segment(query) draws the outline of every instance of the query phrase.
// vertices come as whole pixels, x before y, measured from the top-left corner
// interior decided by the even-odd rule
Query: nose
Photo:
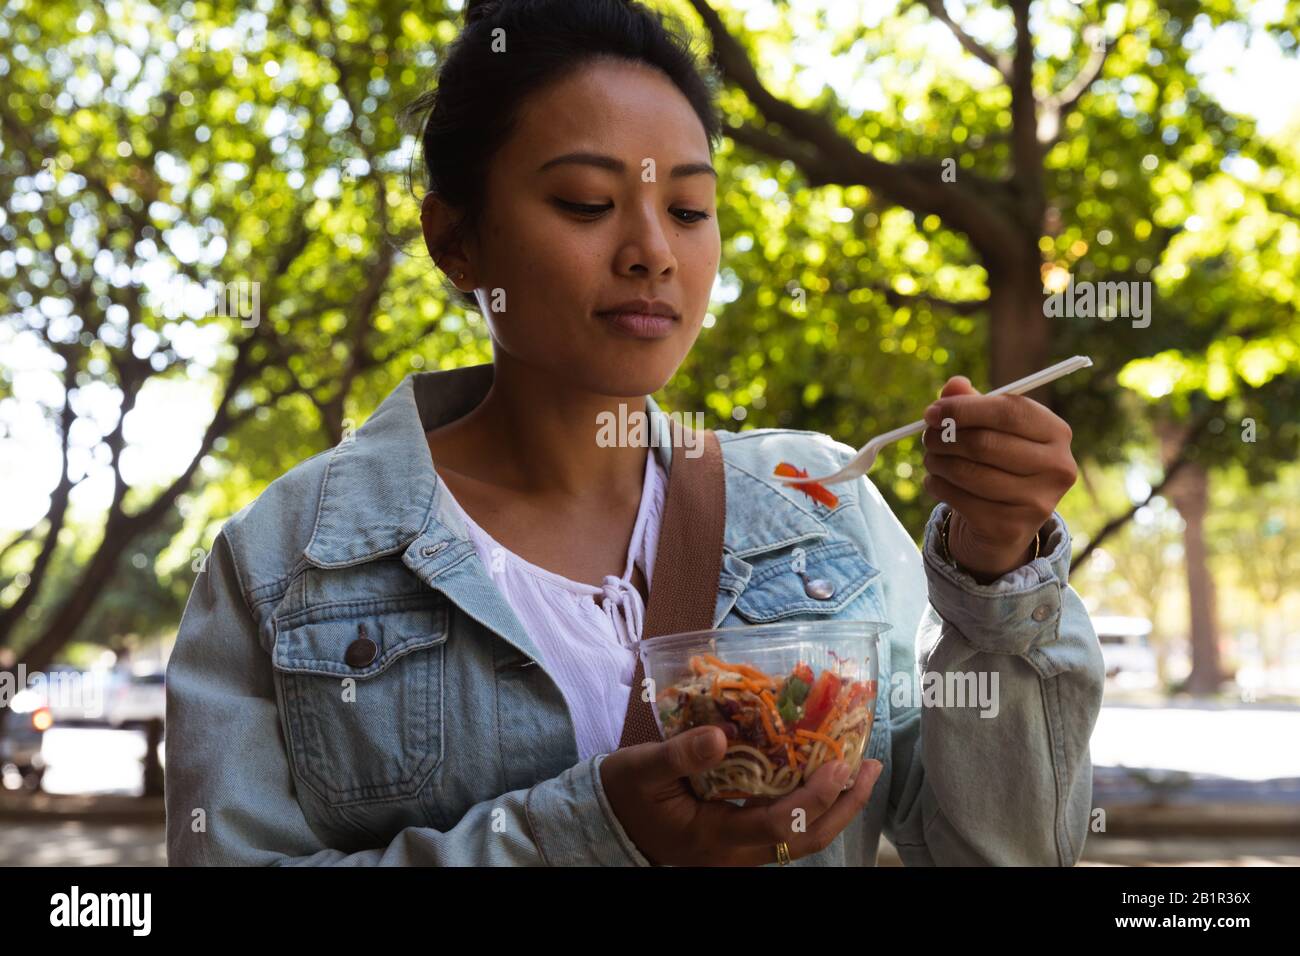
[[[652,201],[647,201],[630,217],[627,227],[628,232],[617,254],[616,269],[621,275],[645,278],[671,275],[675,271],[677,263],[669,237],[666,233],[660,212]]]

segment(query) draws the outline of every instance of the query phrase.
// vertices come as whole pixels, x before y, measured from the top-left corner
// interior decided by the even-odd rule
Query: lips
[[[662,300],[635,299],[614,304],[595,313],[598,317],[607,320],[613,329],[630,336],[643,339],[656,339],[670,335],[681,318],[675,307]]]
[[[656,315],[679,318],[680,314],[674,306],[664,300],[639,298],[611,304],[607,306],[596,310],[598,314],[615,313]]]
[[[676,318],[660,314],[629,312],[603,312],[596,315],[606,321],[616,331],[640,339],[658,339],[671,335],[678,323]]]

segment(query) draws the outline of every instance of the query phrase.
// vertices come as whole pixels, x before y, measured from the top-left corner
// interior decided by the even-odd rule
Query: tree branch
[[[1071,569],[1075,570],[1087,560],[1096,548],[1130,521],[1139,510],[1150,503],[1190,461],[1188,453],[1211,419],[1223,409],[1222,401],[1212,403],[1190,424],[1180,443],[1178,452],[1166,468],[1162,478],[1142,501],[1135,504],[1123,514],[1108,521],[1090,540],[1078,557],[1071,560]]]
[[[727,132],[746,144],[780,158],[793,160],[815,186],[831,183],[866,186],[889,201],[923,215],[936,214],[950,227],[966,234],[986,258],[996,261],[1017,246],[1015,228],[977,186],[973,177],[964,176],[965,181],[946,183],[937,175],[926,175],[919,170],[938,170],[937,166],[926,164],[905,165],[881,161],[859,149],[836,130],[829,118],[779,99],[766,89],[741,44],[728,32],[717,12],[704,0],[690,0],[712,37],[713,62],[723,77],[738,85],[767,121],[784,129],[785,136],[747,126],[728,128]]]
[[[1066,119],[1100,75],[1107,59],[1117,40],[1108,39],[1099,47],[1089,42],[1091,51],[1087,60],[1072,79],[1062,90],[1045,100],[1042,105],[1042,114],[1038,126],[1037,137],[1041,148],[1045,150],[1056,143],[1061,137]],[[1100,26],[1094,25],[1084,29],[1084,37],[1086,41],[1090,32],[1100,30]]]
[[[1012,81],[1011,62],[1006,56],[998,56],[971,36],[957,23],[949,15],[943,5],[943,0],[916,0],[919,4],[927,9],[931,16],[945,25],[965,50],[998,72],[1008,82]]]
[[[59,480],[51,495],[51,506],[47,516],[49,524],[41,549],[28,572],[28,582],[12,605],[0,612],[0,647],[4,644],[6,638],[38,594],[50,562],[59,543],[59,535],[65,521],[72,482],[70,476],[68,456],[71,426],[75,418],[70,393],[75,384],[78,370],[74,362],[68,359],[63,374],[64,404],[60,414],[61,436],[61,470]]]
[[[921,303],[948,310],[959,315],[974,315],[989,308],[988,298],[975,300],[952,300],[926,293],[905,294],[897,291],[891,287],[882,285],[873,285],[868,288],[881,294],[889,304],[897,308]]]
[[[1037,122],[1038,103],[1033,90],[1033,64],[1034,60],[1033,39],[1029,25],[1029,0],[1012,0],[1011,4],[1016,27],[1015,51],[1010,82],[1012,101],[1012,135],[1011,152],[1015,183],[1027,201],[1026,205],[1038,208],[1038,215],[1032,208],[1025,211],[1036,232],[1041,226],[1042,184],[1042,152],[1038,141]]]

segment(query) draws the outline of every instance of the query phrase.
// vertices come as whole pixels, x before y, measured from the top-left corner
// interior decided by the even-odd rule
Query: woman
[[[775,863],[781,846],[798,865],[873,864],[883,831],[908,863],[1075,863],[1085,837],[1092,793],[1087,743],[1100,706],[1101,655],[1081,600],[1068,586],[1069,534],[1053,508],[1075,479],[1068,425],[1026,398],[983,396],[955,377],[929,411],[926,437],[926,489],[938,499],[920,553],[869,480],[839,485],[831,508],[769,478],[781,459],[828,474],[854,451],[820,434],[779,428],[721,433],[728,509],[715,627],[794,619],[881,619],[890,625],[869,756],[852,789],[842,789],[844,764],[832,761],[788,797],[745,804],[697,801],[683,778],[723,759],[722,730],[701,727],[666,742],[617,748],[650,586],[666,480],[676,451],[663,444],[668,421],[649,396],[671,379],[701,329],[720,256],[711,155],[719,132],[710,91],[687,48],[641,5],[611,0],[469,3],[466,29],[443,63],[436,94],[417,102],[428,185],[421,218],[430,255],[489,323],[493,364],[407,377],[355,435],[286,473],[223,527],[191,596],[168,669],[168,850],[171,863],[754,865]],[[919,671],[993,677],[993,707],[926,707]],[[651,441],[597,442],[595,422],[648,415]],[[832,585],[811,593],[791,564]]]

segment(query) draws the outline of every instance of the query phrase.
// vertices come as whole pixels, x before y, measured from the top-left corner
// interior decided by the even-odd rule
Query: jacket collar
[[[433,467],[424,432],[468,414],[486,395],[493,380],[494,366],[490,363],[450,370],[409,374],[385,399],[365,423],[331,450],[319,498],[316,523],[303,555],[314,566],[337,569],[404,551],[416,538],[469,541],[465,525],[446,496],[437,494],[441,481]],[[721,433],[727,486],[725,549],[740,558],[828,534],[823,522],[770,483],[728,461],[726,433]],[[670,418],[649,395],[645,399],[650,421],[652,448],[667,475],[671,471]]]

